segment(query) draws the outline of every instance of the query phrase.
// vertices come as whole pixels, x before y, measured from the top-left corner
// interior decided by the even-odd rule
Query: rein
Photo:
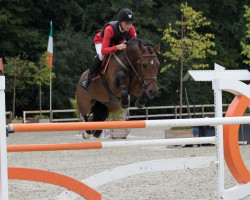
[[[143,57],[157,57],[157,55],[156,54],[152,55],[141,55],[139,59],[140,59],[140,68],[139,68],[141,72],[141,77],[135,69],[133,65],[127,55],[125,50],[123,50],[125,56],[129,64],[137,77],[141,83],[141,84],[144,89],[148,89],[146,88],[152,83],[157,80],[157,77],[143,77],[142,74],[142,61]],[[147,84],[145,80],[152,80]],[[124,67],[124,64],[123,65]]]

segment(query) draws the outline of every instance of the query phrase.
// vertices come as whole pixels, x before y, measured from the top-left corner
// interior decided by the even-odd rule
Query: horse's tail
[[[93,121],[105,121],[108,116],[109,113],[105,105],[101,103],[98,101],[97,100],[94,106],[93,106],[91,110],[93,115]],[[95,137],[99,137],[102,132],[102,130],[96,130],[96,131],[93,136]]]

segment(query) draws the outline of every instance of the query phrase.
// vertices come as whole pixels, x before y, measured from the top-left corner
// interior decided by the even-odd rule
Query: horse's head
[[[161,45],[157,44],[156,44],[154,48],[153,48],[149,46],[145,45],[143,41],[138,39],[131,39],[133,40],[129,40],[128,45],[125,51],[127,56],[128,61],[129,61],[132,68],[134,68],[134,83],[137,83],[142,91],[144,91],[148,97],[152,98],[156,95],[158,91],[157,80],[158,70],[160,63],[156,54],[159,50]],[[138,87],[137,87],[133,85],[131,86],[138,90]],[[138,93],[137,91],[137,95],[138,97]]]

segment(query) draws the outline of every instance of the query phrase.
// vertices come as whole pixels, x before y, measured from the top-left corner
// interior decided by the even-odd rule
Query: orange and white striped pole
[[[35,151],[47,151],[68,150],[77,150],[98,149],[102,149],[119,148],[141,146],[151,146],[168,145],[199,144],[211,144],[216,143],[216,137],[198,137],[194,138],[187,138],[169,139],[165,139],[143,140],[128,141],[106,142],[100,142],[78,143],[74,143],[52,144],[35,144],[25,145],[8,145],[7,147],[7,151],[10,152],[14,152]]]
[[[111,122],[80,122],[60,123],[43,123],[23,124],[10,124],[8,125],[8,129],[9,131],[20,132],[33,132],[52,131],[64,131],[85,130],[89,130],[110,129],[131,128],[145,128],[146,126],[146,122],[144,121],[113,121]]]
[[[8,124],[8,131],[21,132],[32,132],[55,131],[63,131],[86,130],[91,130],[110,129],[133,128],[162,128],[171,127],[202,126],[206,126],[226,124],[250,124],[250,119],[249,115],[244,117],[231,117],[205,118],[181,119],[157,120],[152,120],[130,121],[122,121],[100,122],[82,122],[60,123],[45,123],[23,124]]]

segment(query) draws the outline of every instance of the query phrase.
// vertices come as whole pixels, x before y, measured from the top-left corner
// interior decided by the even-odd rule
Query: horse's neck
[[[128,46],[128,50],[126,52],[127,56],[133,65],[137,60],[138,60],[141,54],[141,52],[139,48],[140,47],[133,47],[129,48]]]

